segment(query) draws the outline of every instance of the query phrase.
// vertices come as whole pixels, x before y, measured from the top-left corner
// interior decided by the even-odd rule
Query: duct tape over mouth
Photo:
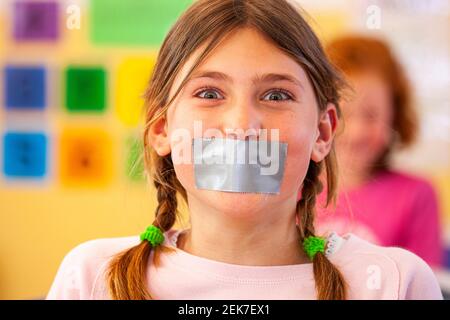
[[[212,138],[195,138],[192,143],[194,164],[195,185],[198,189],[202,189],[231,192],[260,193],[279,194],[280,188],[284,172],[287,153],[287,143],[283,143],[278,141],[258,140],[247,140]]]

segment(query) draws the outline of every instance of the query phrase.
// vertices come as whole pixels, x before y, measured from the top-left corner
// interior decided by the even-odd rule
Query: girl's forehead
[[[301,67],[295,59],[287,54],[272,41],[268,40],[268,38],[252,28],[242,28],[224,37],[217,47],[213,49],[203,61],[199,67],[211,68],[216,69],[220,67],[224,68],[231,67],[239,67],[240,69],[255,68],[262,70],[269,68],[278,68],[282,69],[287,68],[295,70],[295,68],[301,69]],[[207,46],[204,44],[196,49],[186,62],[184,67],[189,69],[197,59]]]
[[[259,32],[246,28],[235,32],[225,37],[218,46],[211,51],[208,55],[196,68],[190,76],[190,79],[194,78],[206,73],[212,73],[223,80],[227,79],[232,81],[247,80],[257,80],[263,77],[263,75],[282,75],[290,80],[304,89],[308,84],[308,78],[306,73],[298,62],[292,57],[287,54],[270,41]],[[181,69],[175,80],[174,87],[176,88],[186,76],[196,61],[205,49],[208,44],[203,44],[192,53]],[[269,78],[273,80],[280,80],[284,77],[278,77],[274,76]]]

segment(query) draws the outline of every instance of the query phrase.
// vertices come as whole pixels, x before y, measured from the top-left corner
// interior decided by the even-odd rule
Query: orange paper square
[[[112,140],[106,131],[98,128],[70,128],[63,131],[60,140],[60,174],[61,180],[64,185],[77,186],[100,186],[108,184],[111,180],[112,176]]]

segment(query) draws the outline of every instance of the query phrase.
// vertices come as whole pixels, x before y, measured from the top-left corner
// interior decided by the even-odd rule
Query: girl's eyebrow
[[[251,80],[255,84],[259,82],[288,81],[302,88],[304,88],[300,80],[289,74],[267,73],[262,75],[258,75]],[[201,78],[210,78],[224,81],[232,83],[233,81],[231,77],[224,73],[216,71],[198,71],[193,74],[189,81],[194,79]]]

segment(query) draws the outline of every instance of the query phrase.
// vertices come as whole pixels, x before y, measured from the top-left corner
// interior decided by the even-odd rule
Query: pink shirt
[[[358,188],[339,193],[336,210],[330,208],[322,209],[325,202],[325,192],[321,193],[318,199],[316,226],[317,234],[324,233],[328,230],[333,230],[341,234],[352,233],[371,242],[385,246],[398,246],[413,252],[422,258],[433,267],[442,264],[443,252],[438,207],[435,193],[432,186],[424,180],[404,173],[389,171],[381,171],[373,180]]]
[[[192,255],[176,247],[177,238],[181,230],[166,231],[164,244],[175,249],[175,253],[161,253],[160,264],[157,269],[152,262],[153,254],[149,257],[148,287],[153,299],[237,299],[316,299],[312,263],[305,264],[276,266],[247,266],[224,263]],[[425,262],[415,255],[403,249],[379,247],[350,234],[343,237],[335,235],[336,243],[328,258],[340,268],[349,286],[349,299],[442,299],[442,295],[434,274]],[[109,299],[104,275],[105,268],[113,255],[140,242],[138,235],[130,237],[92,240],[78,246],[68,253],[64,259],[48,294],[46,299]]]

